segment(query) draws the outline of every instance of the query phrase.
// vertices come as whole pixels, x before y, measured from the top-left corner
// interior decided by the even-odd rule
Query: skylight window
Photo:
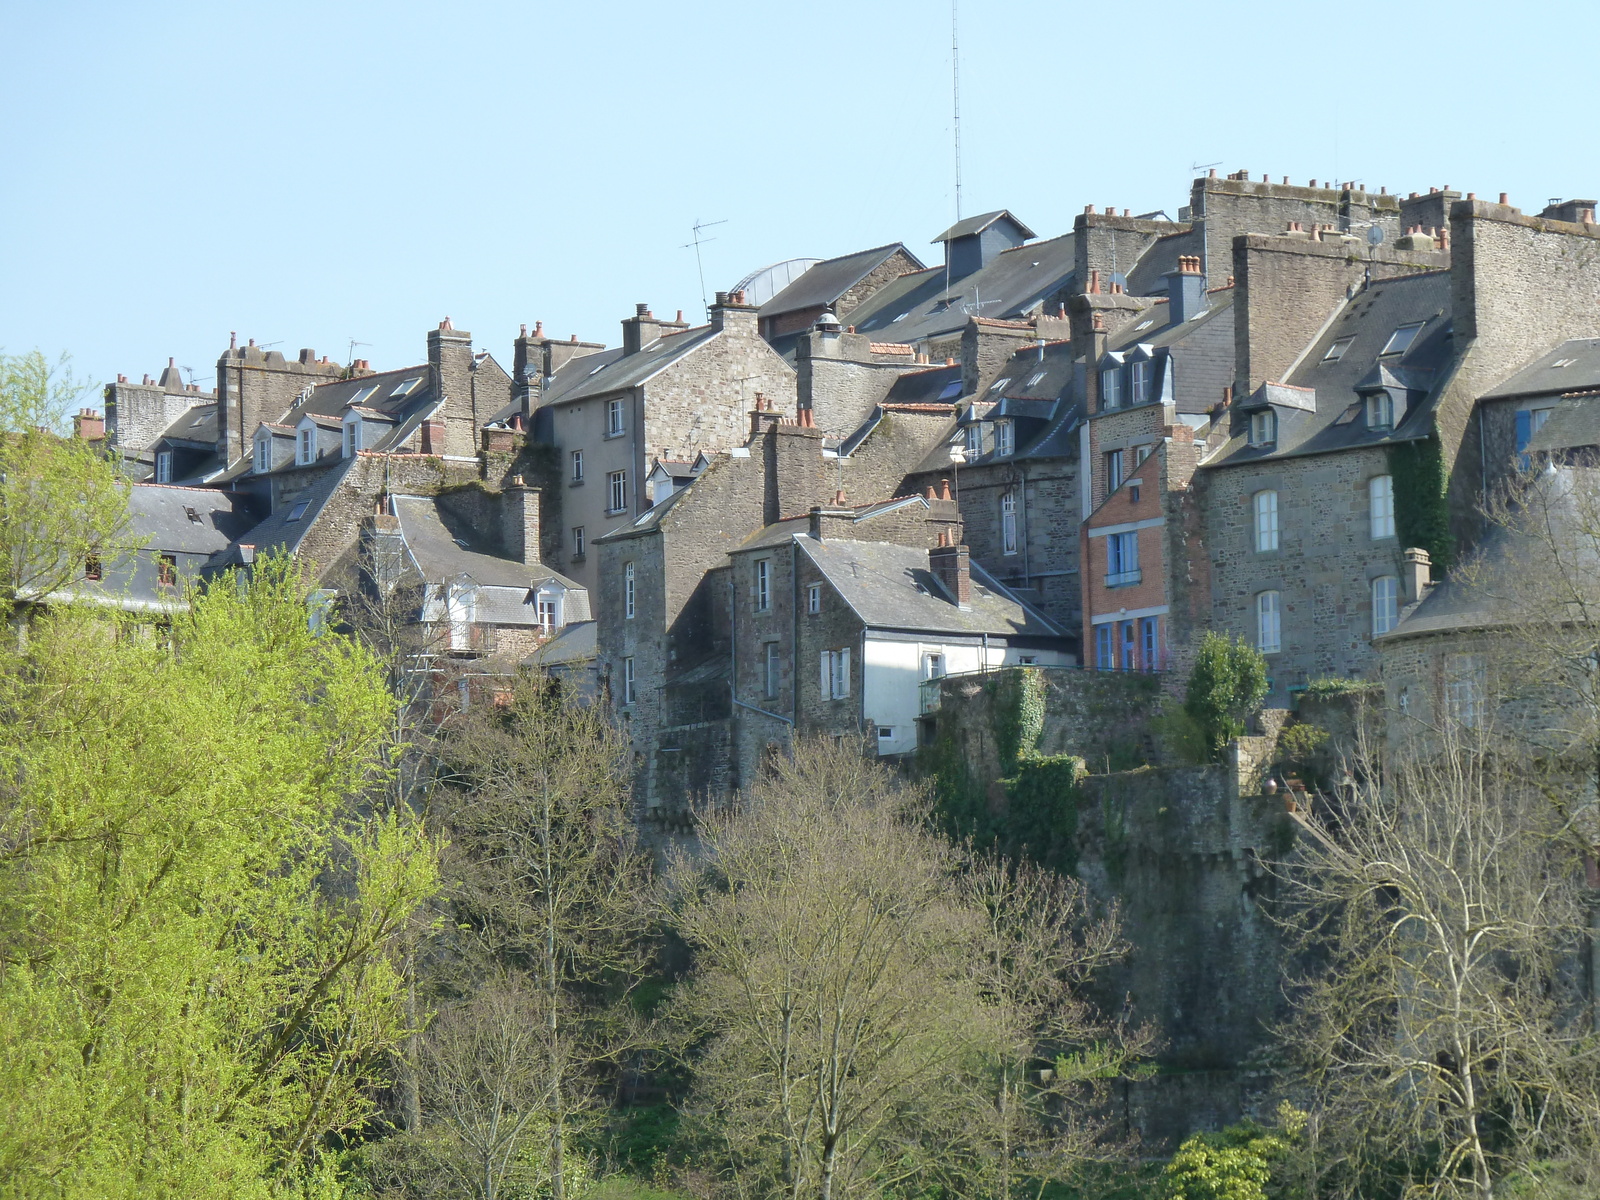
[[[990,391],[1000,391],[1011,382],[1010,377],[1002,377],[994,382],[991,386]]]
[[[400,397],[408,395],[420,385],[421,377],[414,377],[404,381],[397,385],[391,393],[392,397]]]
[[[960,395],[963,387],[962,383],[958,380],[950,383],[946,385],[939,395],[938,399],[942,401],[954,398]]]
[[[1553,369],[1565,368],[1573,364],[1576,360],[1573,358],[1564,358],[1555,361],[1551,365]]]
[[[1027,381],[1025,386],[1030,388],[1036,386],[1045,378],[1046,372],[1040,371],[1032,375]]]
[[[370,385],[360,389],[348,402],[352,405],[358,405],[363,403],[376,393],[378,389],[378,385]]]
[[[1397,327],[1382,351],[1380,356],[1390,356],[1403,354],[1408,350],[1425,324],[1424,322],[1418,322]]]
[[[1339,339],[1333,342],[1328,348],[1321,361],[1326,362],[1334,362],[1339,361],[1354,340],[1353,336]]]
[[[909,311],[900,314],[892,319],[891,324],[899,322],[909,316]]]
[[[296,522],[302,519],[306,512],[309,506],[309,501],[302,501],[294,506],[285,520],[289,522]]]
[[[1150,327],[1154,324],[1154,318],[1147,318],[1134,327],[1134,332],[1142,331]]]

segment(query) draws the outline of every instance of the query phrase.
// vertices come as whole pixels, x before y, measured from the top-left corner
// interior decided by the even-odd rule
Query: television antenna
[[[353,365],[354,359],[354,349],[359,346],[366,347],[370,346],[370,344],[350,338],[349,341],[349,348],[347,356],[350,365]]]
[[[952,83],[954,164],[954,200],[956,222],[960,222],[962,213],[962,184],[960,118],[958,14],[958,0],[952,0],[951,7]]]
[[[714,238],[701,238],[701,231],[708,228],[727,223],[730,219],[724,219],[708,222],[702,222],[697,218],[692,227],[693,237],[692,242],[683,244],[680,248],[693,248],[696,253],[697,266],[703,307],[706,307],[706,292],[704,280],[703,263],[701,252],[701,245],[718,239]]]
[[[1191,173],[1216,167],[1222,165],[1220,160],[1216,162],[1206,163],[1192,163],[1190,169]]]

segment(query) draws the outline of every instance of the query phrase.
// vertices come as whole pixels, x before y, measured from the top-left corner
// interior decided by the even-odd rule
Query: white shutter
[[[820,697],[827,700],[831,695],[831,651],[823,650],[820,656]]]
[[[850,651],[848,647],[839,651],[839,686],[837,694],[841,698],[850,696]]]

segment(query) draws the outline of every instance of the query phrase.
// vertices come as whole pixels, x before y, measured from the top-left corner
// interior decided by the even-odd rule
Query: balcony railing
[[[1111,588],[1135,585],[1142,581],[1142,573],[1140,569],[1136,568],[1132,570],[1114,573],[1110,573],[1105,576],[1105,586]]]

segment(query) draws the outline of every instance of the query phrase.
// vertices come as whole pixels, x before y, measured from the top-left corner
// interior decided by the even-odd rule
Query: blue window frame
[[[1158,663],[1158,617],[1151,616],[1140,619],[1141,648],[1144,670],[1149,671],[1157,670]]]
[[[1112,623],[1102,623],[1096,627],[1096,667],[1101,670],[1112,670],[1116,666],[1113,651],[1113,635],[1114,631]]]
[[[1121,622],[1121,669],[1125,671],[1133,671],[1137,669],[1136,649],[1137,645],[1136,636],[1136,623],[1132,621]]]

